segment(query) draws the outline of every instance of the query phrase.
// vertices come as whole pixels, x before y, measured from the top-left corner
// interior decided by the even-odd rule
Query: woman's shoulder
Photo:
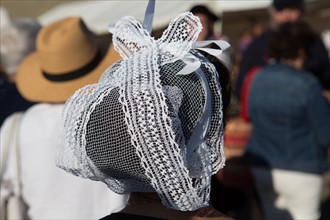
[[[28,117],[29,116],[37,116],[37,117],[41,115],[48,115],[55,114],[62,111],[64,106],[64,104],[58,104],[42,103],[38,103],[32,106],[23,113]]]
[[[61,119],[62,112],[64,105],[65,104],[53,104],[43,103],[39,103],[32,106],[27,110],[24,112],[22,122],[25,128],[29,127],[31,128],[32,127],[36,129],[45,129],[49,127],[51,127],[51,128],[59,123],[60,123]]]

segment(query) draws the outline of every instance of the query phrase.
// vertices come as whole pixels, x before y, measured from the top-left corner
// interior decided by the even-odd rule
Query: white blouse
[[[22,178],[22,194],[29,206],[29,215],[31,219],[99,219],[114,212],[117,212],[124,208],[127,202],[129,195],[119,195],[113,192],[103,183],[77,177],[55,166],[55,156],[59,141],[61,115],[64,104],[36,104],[26,111],[22,117],[20,128],[19,143],[21,156]],[[4,177],[5,184],[1,184],[1,201],[15,189],[15,162],[13,158],[14,151],[14,147],[10,146],[9,158],[7,168]],[[3,139],[9,132],[9,128],[12,121],[12,117],[8,117],[1,128],[1,158],[3,147]]]

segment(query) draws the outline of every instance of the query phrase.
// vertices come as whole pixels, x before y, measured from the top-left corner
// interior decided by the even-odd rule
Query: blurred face
[[[203,28],[197,39],[197,41],[202,41],[207,39],[209,32],[210,24],[207,16],[203,14],[199,13],[196,13],[195,16],[199,17],[200,20]]]
[[[276,25],[278,25],[289,22],[290,23],[296,22],[296,21],[300,19],[301,15],[302,14],[300,10],[295,8],[284,8],[284,9],[279,11],[275,10],[272,11],[272,16],[274,21]]]

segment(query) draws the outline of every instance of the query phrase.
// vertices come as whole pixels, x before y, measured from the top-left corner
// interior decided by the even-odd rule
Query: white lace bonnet
[[[111,66],[106,70],[97,84],[88,85],[78,90],[66,103],[63,114],[64,123],[61,140],[56,162],[59,167],[73,174],[81,177],[104,182],[113,191],[120,194],[130,192],[157,192],[166,207],[183,211],[194,210],[209,205],[209,199],[211,175],[215,173],[224,165],[223,138],[223,122],[221,88],[218,73],[215,67],[200,51],[213,50],[204,48],[192,49],[211,42],[194,42],[202,28],[199,19],[188,11],[176,17],[158,40],[154,39],[138,20],[132,17],[123,17],[110,30],[113,34],[113,44],[123,59]],[[230,45],[223,41],[216,44],[222,48],[215,50],[219,54]]]

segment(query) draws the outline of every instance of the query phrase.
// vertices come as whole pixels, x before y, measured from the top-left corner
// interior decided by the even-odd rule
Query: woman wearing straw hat
[[[62,110],[65,102],[77,89],[85,85],[97,82],[107,67],[119,59],[119,57],[112,48],[103,48],[97,44],[95,36],[89,31],[82,20],[77,17],[68,17],[53,23],[43,28],[38,34],[36,44],[37,49],[22,62],[17,73],[17,85],[20,92],[27,100],[41,103],[28,109],[21,117],[18,140],[21,159],[22,179],[22,195],[29,207],[28,214],[31,219],[97,219],[107,215],[113,211],[117,211],[124,207],[127,201],[127,196],[113,193],[105,185],[85,179],[75,177],[59,169],[55,165],[56,148],[59,144],[61,117]],[[15,187],[15,170],[12,157],[13,153],[10,152],[7,167],[2,180],[7,184],[1,184],[1,196],[11,194]],[[8,117],[1,129],[1,143],[8,134],[10,126],[13,122],[12,117]]]

